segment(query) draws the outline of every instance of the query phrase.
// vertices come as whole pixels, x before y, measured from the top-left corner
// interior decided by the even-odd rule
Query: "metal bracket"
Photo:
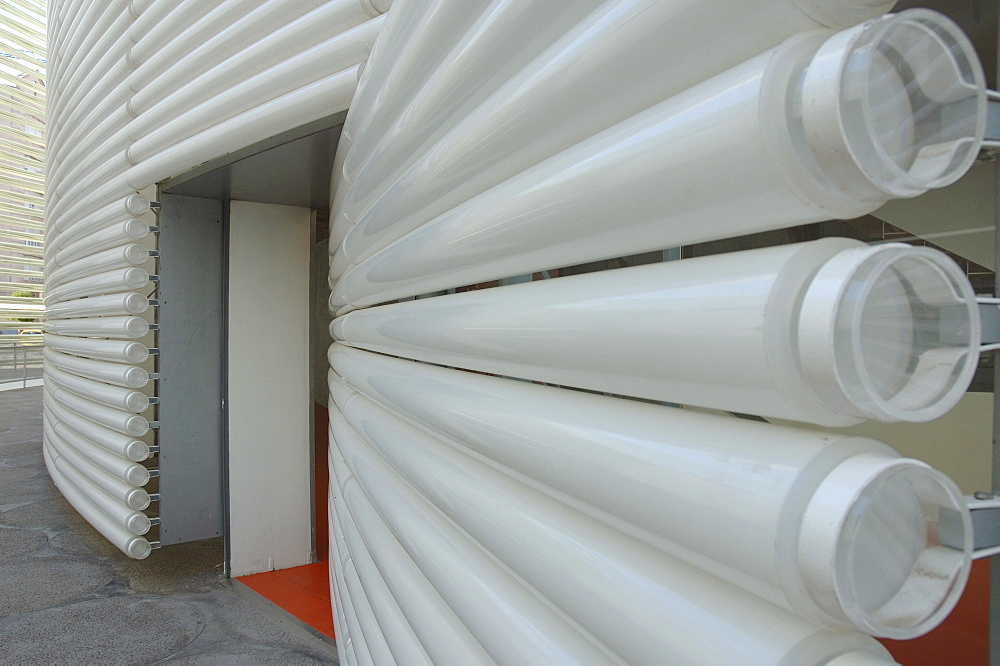
[[[988,98],[987,103],[987,115],[984,141],[989,142],[1000,142],[1000,94],[996,91],[987,91]]]
[[[972,527],[973,547],[972,558],[977,559],[1000,554],[1000,495],[988,492],[978,492],[965,498],[972,518]],[[961,549],[963,544],[961,519],[957,512],[950,511],[941,513],[940,521],[939,536],[941,544]]]

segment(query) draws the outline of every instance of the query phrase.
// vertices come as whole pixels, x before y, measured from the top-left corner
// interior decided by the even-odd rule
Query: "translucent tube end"
[[[128,531],[134,535],[140,536],[148,532],[151,527],[151,523],[148,517],[143,514],[135,513],[128,518],[124,526]]]
[[[125,446],[124,452],[127,459],[137,463],[145,460],[149,457],[150,451],[149,446],[145,443],[139,440],[133,440]],[[133,483],[130,478],[130,484],[140,486],[145,485],[145,481],[141,483]],[[148,482],[148,471],[146,480]]]
[[[134,465],[129,470],[125,480],[131,485],[139,487],[145,486],[150,481],[150,475],[147,469],[140,465]],[[140,508],[144,509],[148,504],[148,495],[147,497],[147,504]]]
[[[149,353],[148,348],[143,344],[136,342],[131,342],[126,344],[123,350],[123,355],[126,362],[136,364],[143,363],[148,359]]]
[[[979,316],[974,294],[962,270],[940,251],[901,244],[886,244],[842,251],[822,267],[808,288],[799,317],[798,338],[801,368],[819,398],[832,409],[857,417],[884,422],[924,422],[939,417],[952,408],[964,394],[976,369],[981,333]]]
[[[917,461],[864,453],[840,464],[821,484],[805,512],[799,543],[799,559],[810,595],[829,615],[846,619],[853,627],[872,635],[902,640],[922,635],[939,624],[955,606],[965,586],[971,566],[971,520],[960,491],[946,476]],[[938,535],[941,522],[948,521],[953,539],[956,535],[962,547],[944,546]]]
[[[802,11],[822,26],[834,29],[844,29],[886,13],[891,10],[897,0],[795,0]]]
[[[139,537],[134,537],[127,542],[125,550],[126,554],[133,559],[144,559],[150,555],[152,549],[149,543],[146,539]]]
[[[874,201],[913,196],[954,182],[968,170],[978,153],[985,131],[986,114],[985,77],[972,43],[952,20],[932,10],[914,9],[877,19],[835,35],[820,48],[802,80],[802,118],[810,146],[821,170],[843,190]]]
[[[140,489],[134,489],[128,492],[125,504],[130,508],[137,511],[141,511],[147,508],[151,502],[149,494],[145,491]]]

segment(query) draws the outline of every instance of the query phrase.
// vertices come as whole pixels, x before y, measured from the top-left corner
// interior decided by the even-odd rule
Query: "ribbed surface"
[[[46,88],[45,2],[40,0],[25,0],[4,4],[0,9],[0,124],[0,328],[10,331],[41,328],[42,294],[45,120]],[[17,340],[9,335],[2,340]]]
[[[531,281],[532,272],[823,219],[830,213],[801,208],[782,218],[753,192],[765,182],[750,171],[719,176],[744,196],[730,211],[716,201],[710,169],[688,175],[687,163],[726,163],[739,131],[717,137],[704,119],[715,97],[748,100],[746,118],[760,117],[745,62],[803,31],[849,26],[864,15],[822,26],[790,2],[604,2],[540,3],[397,0],[365,66],[335,160],[330,251],[334,346],[330,349],[331,574],[342,663],[820,663],[853,650],[876,663],[890,658],[872,639],[812,610],[791,581],[797,560],[780,554],[787,540],[767,537],[761,500],[788,470],[776,443],[787,436],[792,457],[823,434],[764,427],[759,449],[742,440],[743,423],[699,415],[689,423],[672,408],[483,376],[492,373],[659,400],[655,349],[664,320],[685,316],[657,305],[633,320],[621,315],[615,304],[648,305],[663,284],[653,275],[617,301],[600,273],[567,283],[547,312],[533,319],[524,298],[545,289],[536,283],[445,297],[442,292],[491,286],[489,280]],[[520,367],[471,363],[458,355],[481,339],[481,354],[505,359],[523,345],[533,357]],[[543,372],[550,365],[597,373],[604,363],[624,378],[616,387]],[[602,350],[645,337],[651,341],[628,367]],[[747,512],[731,522],[698,509],[714,503]],[[476,320],[476,295],[488,295],[503,305]],[[721,265],[714,293],[741,294]],[[822,453],[865,445],[882,454],[887,446],[841,442]],[[725,313],[711,333],[725,345]],[[379,336],[409,340],[409,344],[376,345]],[[573,320],[575,298],[593,299]],[[736,369],[724,380],[738,387],[745,380]],[[659,142],[660,133],[672,128],[678,140]],[[802,511],[781,509],[783,524]],[[456,365],[476,374],[426,364]],[[743,485],[760,472],[760,486]]]
[[[98,3],[65,0],[48,3],[51,91],[48,110],[46,250],[46,454],[56,483],[80,512],[131,557],[145,557],[150,547],[140,535],[149,525],[145,484],[149,476],[142,464],[156,438],[148,425],[157,419],[149,398],[155,395],[154,360],[147,351],[155,345],[155,277],[156,219],[149,206],[154,184],[205,161],[346,109],[356,87],[358,64],[365,59],[383,21],[378,8],[360,0],[161,0],[156,3],[122,0]],[[40,148],[23,159],[41,160]],[[41,271],[40,249],[35,262]]]

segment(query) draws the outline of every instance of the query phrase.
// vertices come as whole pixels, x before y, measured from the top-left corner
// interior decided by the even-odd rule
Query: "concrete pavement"
[[[0,664],[303,664],[336,663],[335,647],[309,633],[281,610],[260,600],[244,587],[237,595],[222,573],[223,549],[221,538],[155,550],[146,561],[130,560],[96,533],[65,501],[49,479],[41,454],[41,387],[0,392]]]

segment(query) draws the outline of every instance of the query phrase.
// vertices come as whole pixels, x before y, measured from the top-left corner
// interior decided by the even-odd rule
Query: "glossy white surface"
[[[511,497],[540,492],[548,497],[533,504],[537,509],[556,499],[608,526],[821,624],[871,629],[856,617],[877,615],[872,608],[858,613],[855,601],[808,579],[799,562],[799,551],[809,549],[810,558],[828,567],[831,577],[856,578],[909,566],[897,576],[882,576],[882,597],[890,599],[921,574],[905,556],[888,554],[892,546],[878,533],[851,537],[842,523],[848,515],[867,515],[871,504],[885,507],[901,525],[914,525],[914,539],[937,528],[933,509],[899,501],[897,496],[861,492],[870,487],[868,478],[843,477],[838,483],[844,494],[822,504],[825,529],[803,530],[803,516],[815,497],[829,494],[829,478],[852,465],[869,476],[890,468],[915,479],[929,473],[920,463],[898,459],[894,451],[876,441],[764,425],[477,375],[394,359],[334,345],[330,353],[331,366],[351,385],[387,410],[383,413],[364,397],[346,398],[345,416],[365,432],[381,432],[386,441],[411,441],[412,455],[428,458],[428,447],[465,470],[464,477],[499,489],[514,482],[493,472],[473,471],[481,461],[533,488],[506,492]],[[923,591],[932,608],[923,615],[908,613],[901,628],[883,611],[874,633],[923,634],[952,608],[968,574],[969,552],[954,551],[952,560],[958,567],[935,592]],[[856,547],[884,551],[880,558],[835,562],[835,552]],[[396,421],[400,416],[430,430],[421,434]],[[955,489],[949,509],[964,511],[960,495]],[[469,454],[469,458],[446,454],[449,446]],[[435,484],[453,484],[437,474]],[[427,437],[431,432],[442,440],[437,444]],[[434,498],[438,485],[424,491]]]
[[[824,239],[819,241],[621,269],[403,302],[347,313],[330,324],[333,338],[351,346],[441,364],[610,393],[828,425],[852,425],[866,418],[884,420],[925,420],[954,406],[971,379],[978,349],[978,318],[967,279],[949,259],[934,267],[930,274],[949,278],[914,300],[933,310],[944,292],[972,330],[967,340],[937,342],[927,358],[943,354],[959,369],[941,378],[925,373],[909,374],[897,367],[901,381],[925,387],[911,409],[887,410],[873,408],[875,385],[855,383],[836,368],[877,365],[882,358],[864,353],[864,345],[839,343],[852,330],[823,325],[830,318],[814,314],[834,312],[872,277],[847,267],[882,262],[924,261],[924,250],[902,245],[871,247],[847,239]],[[800,339],[835,348],[831,353],[815,360]],[[921,326],[920,320],[904,315],[899,322],[905,331]],[[909,313],[909,304],[901,292],[888,298]],[[906,342],[888,339],[889,348]]]
[[[604,2],[583,17],[571,13],[592,6],[574,2],[572,10],[540,2],[516,29],[517,34],[550,39],[552,43],[505,81],[493,82],[487,73],[488,98],[471,98],[470,108],[448,103],[451,86],[461,85],[462,67],[419,75],[410,74],[418,65],[451,64],[442,47],[420,49],[421,38],[432,39],[445,32],[445,44],[458,52],[467,36],[483,43],[496,38],[489,29],[503,29],[503,20],[491,21],[508,3],[497,3],[462,32],[463,10],[445,12],[449,3],[434,3],[447,18],[437,20],[427,8],[408,31],[372,56],[370,71],[372,94],[360,93],[352,114],[371,118],[364,124],[349,121],[345,127],[354,142],[343,171],[350,188],[334,208],[334,226],[356,225],[345,237],[342,251],[355,263],[407,232],[547,158],[772,47],[795,33],[832,25],[843,27],[851,22],[818,21],[793,2],[658,2],[651,0]],[[755,118],[728,135],[716,134],[708,142],[728,150],[753,137]],[[840,3],[846,14],[868,12],[855,20],[877,16],[892,3]],[[428,122],[426,114],[440,101],[439,117]],[[732,79],[715,86],[712,97],[735,83]],[[380,132],[388,117],[403,125]],[[575,19],[577,24],[555,31],[560,22]],[[397,10],[410,13],[420,12],[404,3]],[[601,104],[593,104],[594,90],[601,90]],[[729,158],[742,163],[737,149]],[[406,92],[425,81],[419,92]],[[421,101],[436,94],[438,100]]]

